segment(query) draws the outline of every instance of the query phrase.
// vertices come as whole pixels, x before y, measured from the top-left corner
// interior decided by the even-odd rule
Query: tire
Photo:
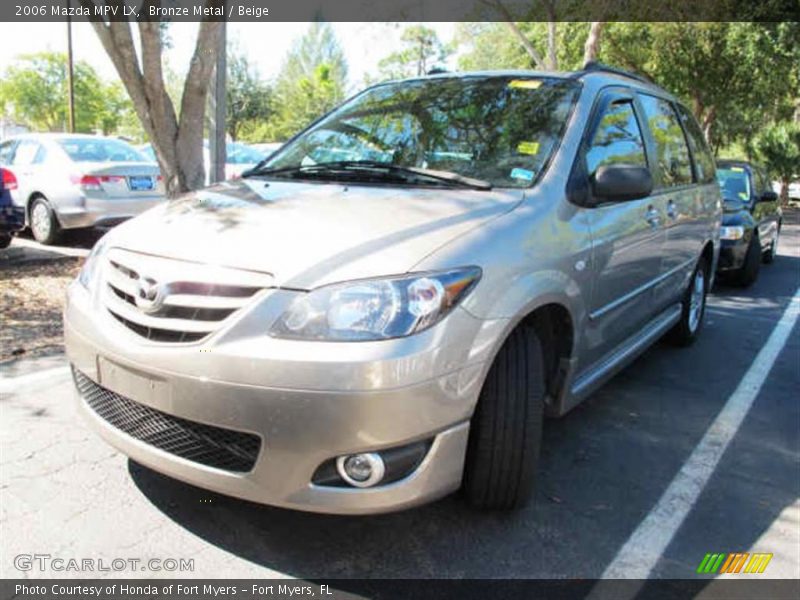
[[[772,264],[776,258],[777,252],[778,240],[780,232],[780,225],[778,225],[775,235],[768,251],[763,254],[763,264]]]
[[[43,244],[48,245],[55,243],[60,236],[61,230],[54,213],[46,200],[42,197],[38,197],[33,202],[30,208],[30,227],[34,238],[39,242]]]
[[[745,258],[743,266],[738,271],[733,274],[733,279],[734,283],[742,287],[749,287],[757,280],[762,259],[762,254],[760,242],[758,235],[754,230]]]
[[[705,257],[700,257],[682,301],[682,308],[680,320],[667,334],[667,340],[674,345],[684,347],[691,345],[696,341],[703,327],[709,279],[709,266]]]
[[[0,249],[4,249],[8,247],[11,243],[12,239],[12,235],[5,233],[0,233]]]
[[[486,378],[472,419],[464,473],[464,493],[468,502],[476,508],[507,510],[520,507],[526,503],[532,492],[540,452],[546,388],[543,350],[538,336],[532,328],[520,327],[512,333],[499,352]]]

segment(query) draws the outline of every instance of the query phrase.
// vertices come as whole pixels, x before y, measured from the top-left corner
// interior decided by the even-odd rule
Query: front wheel
[[[760,241],[757,233],[754,232],[749,244],[743,265],[734,275],[734,282],[742,287],[749,287],[757,280],[762,259],[762,254]]]
[[[693,344],[699,335],[703,325],[708,288],[708,280],[709,266],[705,257],[701,257],[692,276],[689,286],[684,295],[680,320],[667,335],[668,340],[672,343],[679,346],[687,346]]]
[[[763,256],[763,261],[765,264],[769,264],[773,263],[776,257],[779,237],[780,230],[780,226],[778,226],[771,244],[769,249]]]
[[[531,494],[540,452],[545,395],[545,371],[542,345],[535,331],[528,327],[520,327],[512,333],[497,355],[484,383],[475,413],[472,419],[464,475],[464,493],[469,503],[478,508],[505,510],[523,506]]]
[[[8,247],[11,243],[12,239],[12,235],[5,233],[0,233],[0,249],[4,249]]]

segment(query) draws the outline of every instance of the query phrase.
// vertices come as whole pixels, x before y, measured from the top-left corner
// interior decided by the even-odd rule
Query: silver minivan
[[[376,513],[419,505],[462,488],[471,505],[500,510],[520,506],[529,497],[536,473],[544,416],[563,415],[661,336],[686,346],[698,336],[718,254],[721,201],[713,161],[690,111],[660,88],[626,73],[595,65],[576,73],[499,72],[439,75],[377,85],[365,90],[305,130],[243,177],[178,198],[118,227],[100,240],[69,290],[65,314],[66,347],[84,415],[106,440],[136,461],[178,479],[222,493],[272,505],[330,513]]]

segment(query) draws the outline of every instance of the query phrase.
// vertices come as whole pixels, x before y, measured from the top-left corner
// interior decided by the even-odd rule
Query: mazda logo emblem
[[[163,302],[163,288],[153,279],[148,277],[140,276],[137,282],[136,292],[134,299],[136,306],[145,312],[155,312],[160,308]]]

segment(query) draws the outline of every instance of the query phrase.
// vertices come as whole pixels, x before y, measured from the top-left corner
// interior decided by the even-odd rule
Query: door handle
[[[674,202],[670,200],[667,205],[666,212],[669,218],[673,220],[677,219],[678,213],[677,207]]]
[[[660,215],[658,211],[654,206],[650,205],[647,210],[645,214],[645,220],[649,223],[651,227],[656,228],[660,225]]]

